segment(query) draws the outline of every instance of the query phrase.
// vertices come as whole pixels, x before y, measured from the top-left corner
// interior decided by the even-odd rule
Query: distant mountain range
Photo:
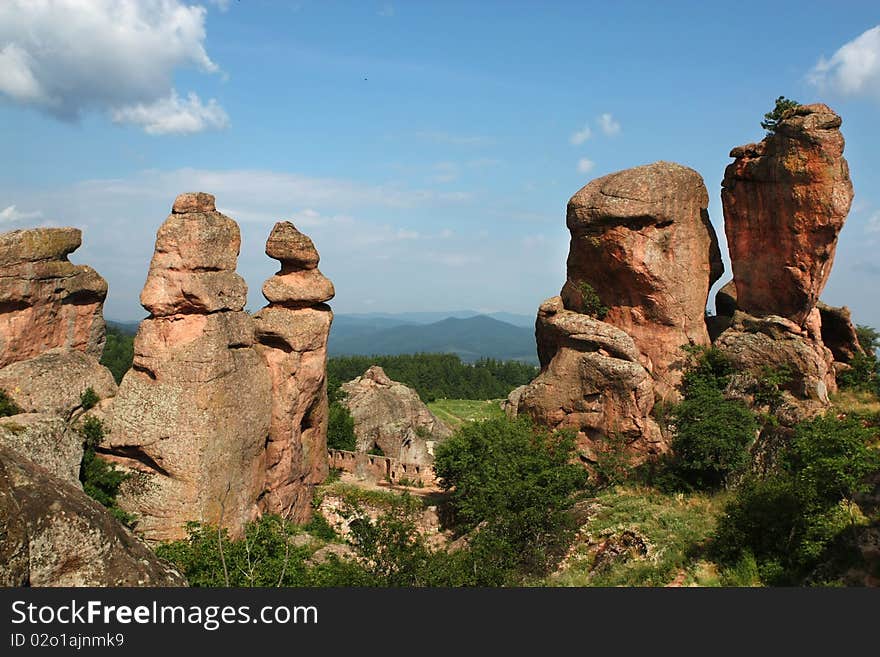
[[[484,357],[489,358],[537,363],[534,327],[518,326],[487,315],[472,315],[468,317],[445,316],[442,320],[424,323],[434,313],[405,313],[398,315],[381,314],[369,315],[337,315],[330,330],[329,355],[391,355],[415,353],[456,353],[463,361],[472,362]]]
[[[397,313],[362,313],[337,315],[337,317],[342,316],[356,320],[388,320],[397,324],[430,324],[450,318],[461,319],[467,319],[479,316],[489,317],[516,326],[533,329],[535,324],[535,316],[525,315],[505,312],[483,313],[471,310],[460,310],[456,311],[407,312]]]
[[[462,310],[451,312],[336,314],[331,329],[328,350],[330,355],[391,355],[417,353],[456,353],[464,362],[472,362],[482,358],[489,358],[537,363],[534,329],[534,318],[510,313],[481,314],[475,311]],[[139,322],[108,320],[108,324],[131,336],[136,333]]]

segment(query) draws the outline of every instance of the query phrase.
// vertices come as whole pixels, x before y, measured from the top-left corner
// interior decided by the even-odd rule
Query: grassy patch
[[[845,414],[872,415],[880,414],[880,398],[875,394],[869,391],[843,390],[831,396],[831,401],[835,410]]]
[[[499,400],[440,399],[427,404],[429,410],[450,427],[455,429],[467,422],[480,422],[485,420],[501,418],[505,415],[501,409]]]
[[[552,575],[543,583],[558,586],[661,586],[671,583],[683,572],[685,576],[677,581],[682,584],[718,585],[720,579],[714,566],[702,557],[723,506],[724,494],[665,494],[651,488],[634,488],[618,486],[604,491],[596,498],[599,508],[582,529],[578,544],[563,570]],[[647,555],[636,558],[611,560],[603,565],[598,564],[597,548],[604,540],[628,533],[636,534],[647,546]]]

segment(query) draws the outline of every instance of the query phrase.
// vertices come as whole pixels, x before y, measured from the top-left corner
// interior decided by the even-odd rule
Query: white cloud
[[[8,223],[38,218],[42,217],[42,213],[38,211],[28,212],[24,212],[18,211],[15,205],[11,205],[0,211],[0,223]]]
[[[592,132],[591,128],[586,124],[581,130],[577,131],[571,135],[570,140],[571,144],[575,145],[579,145],[585,142],[592,136]]]
[[[140,125],[148,134],[156,135],[173,134],[191,134],[210,129],[223,129],[229,125],[229,117],[213,98],[204,106],[195,93],[190,93],[186,100],[181,99],[173,90],[169,97],[160,99],[150,104],[140,104],[113,110],[110,115],[115,123]]]
[[[392,3],[388,2],[383,4],[377,14],[382,17],[393,17],[395,14],[395,9]]]
[[[595,166],[595,162],[586,158],[583,158],[578,161],[577,166],[578,172],[583,173],[588,173],[593,170]]]
[[[880,96],[880,24],[866,31],[856,38],[840,47],[830,59],[821,58],[808,76],[808,81],[821,88],[828,87],[844,95],[858,95],[867,94]]]
[[[182,0],[3,0],[0,4],[0,94],[19,104],[39,109],[61,119],[76,120],[86,111],[97,110],[123,115],[153,106],[168,108],[177,99],[172,80],[177,69],[187,67],[210,73],[220,71],[205,50],[205,7],[183,4]],[[222,111],[213,100],[204,105],[189,95],[189,102],[182,104],[187,115],[208,110],[212,116]],[[203,120],[202,127],[216,127],[216,121]]]
[[[606,136],[615,136],[621,132],[621,126],[619,122],[613,118],[612,114],[608,113],[603,113],[597,120],[600,128]]]
[[[228,11],[231,1],[232,0],[208,0],[209,3],[215,6],[222,12]]]
[[[868,219],[866,229],[865,229],[867,233],[880,233],[880,211],[876,212]]]

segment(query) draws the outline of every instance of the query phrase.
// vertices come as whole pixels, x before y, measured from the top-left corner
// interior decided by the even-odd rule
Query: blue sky
[[[321,269],[337,286],[337,312],[454,310],[468,308],[529,314],[562,287],[568,243],[564,209],[568,198],[593,177],[658,160],[674,160],[700,171],[710,193],[710,215],[723,240],[720,184],[731,147],[761,139],[760,119],[780,93],[803,102],[826,102],[841,114],[856,198],[823,299],[852,307],[856,321],[880,327],[876,288],[880,280],[880,137],[876,128],[880,99],[880,8],[876,2],[625,2],[272,2],[268,0],[5,0],[0,5],[0,162],[0,231],[39,225],[75,225],[84,229],[84,245],[71,259],[94,266],[110,282],[106,316],[130,320],[144,315],[136,299],[144,282],[156,232],[178,192],[199,190],[216,194],[218,207],[241,224],[243,239],[239,270],[249,283],[251,309],[264,304],[259,288],[276,266],[262,251],[273,222],[288,218],[313,238],[322,256]]]

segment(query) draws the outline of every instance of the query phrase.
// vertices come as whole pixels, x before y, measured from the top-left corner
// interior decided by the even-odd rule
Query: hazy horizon
[[[875,4],[739,3],[735,9],[698,3],[590,6],[585,3],[289,3],[176,0],[96,0],[85,5],[58,0],[49,12],[42,4],[13,0],[0,4],[0,130],[8,152],[0,166],[0,231],[43,225],[72,225],[84,229],[83,246],[70,260],[92,266],[110,283],[105,315],[126,322],[144,316],[138,302],[158,229],[179,192],[204,191],[216,195],[218,209],[239,222],[243,234],[239,271],[248,283],[250,309],[265,305],[259,289],[279,264],[263,254],[273,222],[290,219],[316,242],[323,270],[338,290],[331,305],[338,313],[415,312],[454,307],[534,316],[541,301],[558,293],[564,281],[569,236],[565,224],[565,203],[589,179],[660,159],[679,162],[700,172],[710,193],[709,213],[722,246],[727,271],[715,289],[731,278],[720,203],[720,184],[731,147],[762,139],[761,118],[781,93],[804,103],[825,101],[840,114],[856,196],[822,300],[850,307],[857,323],[880,326],[880,309],[870,291],[880,282],[880,154],[876,117],[880,98],[880,27]]]

